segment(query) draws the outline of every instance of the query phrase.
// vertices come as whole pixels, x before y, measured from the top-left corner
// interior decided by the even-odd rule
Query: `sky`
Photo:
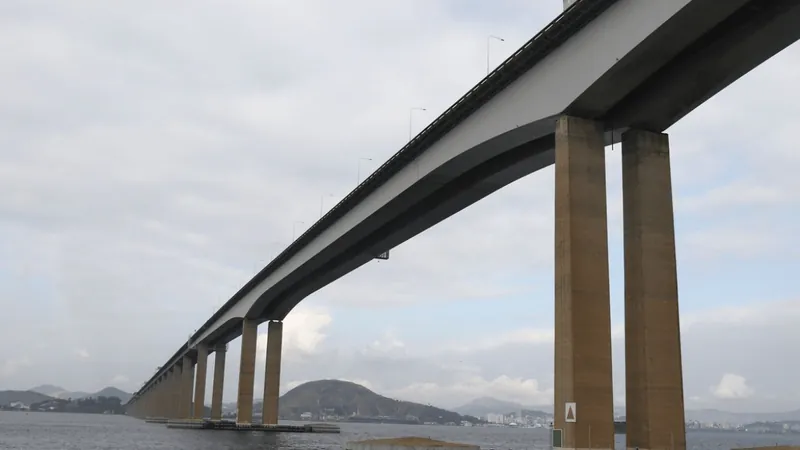
[[[562,0],[471,0],[286,0],[176,1],[5,0],[0,6],[0,335],[0,389],[25,389],[48,382],[70,390],[95,391],[110,384],[134,392],[236,289],[406,142],[410,126],[417,133],[486,74],[487,54],[493,68],[561,12]],[[384,395],[452,408],[482,395],[542,406],[553,402],[553,167],[514,183],[391,251],[390,261],[373,261],[304,300],[285,320],[281,392],[311,379],[332,378],[356,381]],[[796,80],[800,79],[800,45],[794,45],[741,79],[670,128],[686,407],[745,411],[780,411],[800,408],[800,302],[798,218],[800,153],[796,132],[800,119]],[[615,403],[624,405],[624,331],[620,148],[607,148],[607,173]],[[239,339],[228,345],[225,402],[235,402]],[[256,369],[255,397],[262,395],[263,369]],[[257,366],[263,368],[265,341],[261,335]]]

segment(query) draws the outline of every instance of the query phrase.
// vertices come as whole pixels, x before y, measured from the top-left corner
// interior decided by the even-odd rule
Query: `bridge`
[[[566,3],[563,12],[396,153],[241,288],[186,341],[135,394],[127,406],[131,416],[182,419],[203,418],[209,355],[215,356],[210,419],[220,419],[227,343],[241,335],[236,422],[252,423],[257,325],[268,322],[263,424],[277,424],[281,361],[282,320],[304,298],[394,247],[518,179],[555,163],[555,420],[558,447],[571,448],[614,448],[609,281],[604,148],[614,141],[622,144],[625,268],[627,448],[686,448],[669,139],[663,131],[739,78],[800,38],[800,0],[580,0]]]

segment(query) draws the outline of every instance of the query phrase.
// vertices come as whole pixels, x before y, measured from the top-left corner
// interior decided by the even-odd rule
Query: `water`
[[[549,448],[548,430],[538,429],[425,426],[358,424],[341,423],[342,434],[295,434],[245,433],[214,431],[167,429],[164,425],[147,424],[140,420],[124,416],[42,413],[0,412],[0,449],[39,450],[168,450],[264,450],[285,449],[342,450],[346,441],[384,437],[416,436],[481,445],[482,450],[524,450]],[[698,431],[687,434],[689,449],[724,449],[776,445],[800,445],[800,436]],[[618,436],[617,448],[624,449],[624,436]]]

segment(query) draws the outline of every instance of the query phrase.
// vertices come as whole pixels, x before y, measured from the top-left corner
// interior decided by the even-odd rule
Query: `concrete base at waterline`
[[[458,450],[480,450],[479,446],[473,445],[434,440],[428,438],[416,437],[405,437],[401,438],[379,439],[349,442],[345,446],[345,450],[445,450],[449,449]]]
[[[147,423],[153,423],[162,424],[167,423],[169,419],[168,418],[160,417],[147,417],[143,420]]]
[[[288,425],[238,424],[233,421],[222,420],[218,421],[194,419],[195,420],[169,420],[166,424],[167,428],[182,429],[214,430],[237,431],[251,431],[297,433],[340,433],[340,428],[335,425],[323,423],[296,425]]]

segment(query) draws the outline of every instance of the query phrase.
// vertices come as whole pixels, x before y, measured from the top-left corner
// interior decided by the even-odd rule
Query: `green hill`
[[[280,417],[284,419],[299,419],[301,414],[308,412],[317,418],[321,415],[333,415],[345,418],[355,415],[371,417],[379,416],[406,419],[410,415],[422,422],[433,422],[442,423],[453,422],[458,423],[463,420],[478,422],[476,418],[464,415],[427,405],[393,399],[382,396],[358,384],[337,380],[319,380],[300,385],[286,393],[280,399]]]

